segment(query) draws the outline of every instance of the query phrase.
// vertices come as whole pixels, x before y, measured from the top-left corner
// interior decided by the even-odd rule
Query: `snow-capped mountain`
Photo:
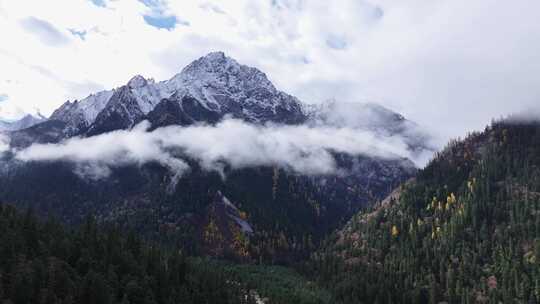
[[[301,107],[301,102],[296,98],[276,89],[263,72],[255,68],[242,65],[233,59],[226,56],[221,52],[215,52],[207,55],[193,62],[186,67],[177,75],[167,82],[168,88],[180,88],[175,98],[180,100],[187,96],[196,99],[202,107],[222,115],[230,114],[234,117],[241,118],[251,122],[263,122],[270,121],[286,123],[298,123],[303,121],[304,117]]]
[[[8,121],[0,120],[0,132],[3,131],[14,131],[24,129],[45,121],[46,119],[45,117],[38,113],[36,116],[29,114],[26,115],[20,119],[13,121]]]
[[[158,82],[136,75],[124,86],[108,91],[103,91],[89,96],[83,100],[65,103],[51,115],[51,120],[58,120],[66,123],[65,135],[69,136],[82,134],[93,135],[117,129],[129,128],[143,119],[161,102],[164,103],[151,116],[157,124],[163,123],[171,113],[164,113],[167,104],[181,112],[184,119],[173,119],[170,123],[186,124],[195,121],[207,121],[227,115],[253,122],[261,122],[272,121],[286,123],[301,123],[305,118],[300,101],[294,97],[276,89],[263,72],[255,68],[242,65],[222,52],[213,52],[191,63],[179,73],[169,80]],[[204,116],[196,115],[204,112]]]
[[[125,85],[111,90],[98,92],[78,101],[66,102],[53,113],[48,122],[28,129],[11,133],[11,146],[20,148],[36,143],[46,143],[57,142],[73,136],[91,136],[121,129],[128,129],[145,119],[151,123],[152,129],[168,125],[188,125],[199,122],[213,124],[228,116],[254,123],[305,124],[315,126],[347,127],[367,130],[379,136],[398,136],[405,141],[416,159],[427,150],[432,150],[428,143],[429,137],[414,123],[406,119],[401,115],[376,104],[329,102],[315,106],[307,105],[296,98],[278,90],[261,70],[241,64],[221,52],[212,52],[190,63],[171,79],[159,82],[136,75]]]
[[[330,100],[321,104],[313,105],[309,105],[304,107],[307,118],[307,123],[314,126],[328,126],[340,128],[344,127],[369,131],[383,137],[394,136],[398,136],[402,138],[411,150],[435,150],[430,145],[430,135],[422,129],[414,122],[407,119],[400,114],[375,103],[364,103],[338,102],[334,100]]]
[[[89,135],[99,134],[118,129],[124,129],[132,127],[142,119],[160,100],[166,96],[164,92],[159,90],[155,83],[148,81],[141,76],[135,76],[124,86],[116,89],[103,110],[99,112],[95,119],[89,127],[87,133]]]
[[[310,124],[319,125],[324,125],[338,127],[348,127],[358,129],[368,130],[380,133],[383,135],[390,135],[401,132],[407,128],[414,127],[414,123],[406,119],[401,115],[386,108],[378,104],[372,103],[364,103],[338,102],[334,100],[330,100],[323,103],[314,105],[310,105],[306,107],[306,112],[309,117]]]
[[[52,120],[57,120],[66,123],[65,131],[67,135],[72,135],[77,134],[82,130],[84,130],[89,127],[91,123],[93,123],[97,116],[106,106],[114,92],[114,90],[110,90],[108,91],[102,91],[91,95],[80,101],[76,100],[72,102],[68,101],[54,111],[50,118]]]
[[[197,250],[216,256],[226,255],[233,252],[243,259],[268,257],[275,261],[288,261],[308,253],[316,242],[362,207],[385,196],[393,188],[413,175],[416,169],[410,160],[403,158],[390,159],[368,155],[352,155],[332,152],[338,174],[319,176],[294,172],[276,165],[266,165],[238,168],[224,164],[221,172],[206,170],[197,159],[178,149],[170,152],[190,165],[190,170],[173,182],[168,168],[161,163],[152,162],[136,165],[121,162],[111,167],[108,175],[98,179],[88,178],[85,170],[102,170],[83,162],[75,164],[68,159],[56,161],[19,161],[13,153],[5,153],[0,168],[0,201],[14,202],[23,206],[34,206],[38,212],[55,215],[69,223],[79,223],[87,213],[95,214],[103,221],[124,224],[150,236],[160,237],[166,232]],[[142,120],[148,120],[154,129],[166,125],[188,125],[200,122],[213,124],[229,116],[256,124],[272,123],[355,128],[371,130],[382,136],[404,135],[411,124],[399,114],[375,105],[341,104],[327,104],[316,107],[308,106],[294,97],[276,89],[263,72],[241,64],[221,52],[208,54],[193,62],[169,80],[158,82],[136,75],[124,86],[93,94],[79,101],[67,102],[57,109],[47,121],[9,134],[9,144],[15,151],[36,143],[54,143],[73,136],[86,137],[121,129],[129,129]],[[234,248],[225,251],[215,248]],[[156,217],[148,221],[149,215]]]

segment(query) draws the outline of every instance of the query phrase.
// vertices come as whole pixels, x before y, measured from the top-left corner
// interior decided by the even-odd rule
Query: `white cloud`
[[[33,111],[37,108],[48,114],[67,99],[82,98],[97,87],[109,88],[121,85],[137,73],[160,80],[170,77],[191,61],[212,50],[222,50],[243,63],[262,69],[278,87],[308,102],[319,102],[333,97],[338,100],[380,102],[446,137],[462,135],[471,129],[480,129],[493,118],[530,108],[540,108],[540,22],[540,2],[533,0],[519,0],[508,3],[495,0],[471,1],[462,0],[406,1],[372,0],[303,1],[299,0],[251,1],[164,1],[164,15],[173,15],[189,26],[177,26],[170,31],[149,26],[142,18],[150,9],[138,0],[102,1],[106,6],[99,6],[85,0],[58,0],[54,2],[22,0],[3,0],[0,9],[0,67],[0,91],[10,97],[0,109],[0,115],[12,114],[6,108]],[[43,20],[64,35],[72,35],[68,43],[49,45],[21,26],[21,21],[29,18]],[[86,32],[84,41],[69,31]]]
[[[262,166],[278,166],[299,173],[310,175],[333,174],[337,173],[334,159],[331,153],[336,152],[354,155],[367,155],[391,159],[410,156],[406,145],[400,137],[379,137],[368,131],[346,128],[271,125],[261,126],[254,125],[238,120],[227,119],[214,126],[202,125],[186,127],[172,126],[157,129],[151,132],[147,131],[149,125],[146,121],[141,123],[131,130],[121,130],[87,138],[73,138],[58,144],[36,144],[16,152],[16,158],[23,161],[70,161],[76,164],[79,173],[95,178],[107,176],[112,168],[129,164],[141,165],[150,162],[157,162],[168,168],[177,177],[190,168],[179,156],[178,152],[196,161],[206,170],[221,172],[225,165],[230,165],[233,169]]]
[[[86,138],[72,138],[60,144],[35,144],[23,150],[17,152],[17,158],[24,161],[45,161],[66,160],[76,163],[78,172],[96,178],[108,176],[111,167],[124,166],[130,164],[142,165],[148,162],[157,162],[168,168],[179,175],[189,168],[182,160],[174,158],[166,152],[162,148],[153,136],[146,132],[147,124],[143,123],[130,130],[120,130],[98,136]]]
[[[69,37],[57,29],[52,25],[46,21],[33,17],[29,17],[20,21],[20,25],[28,32],[33,34],[43,43],[52,46],[61,46],[69,43],[70,41]]]
[[[4,134],[0,133],[0,155],[1,157],[3,153],[9,151],[10,147],[10,141],[9,137]]]

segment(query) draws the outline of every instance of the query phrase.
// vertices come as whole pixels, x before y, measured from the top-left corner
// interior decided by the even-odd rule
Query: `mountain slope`
[[[540,297],[540,124],[503,121],[494,124],[483,132],[473,134],[461,141],[454,141],[418,174],[416,179],[396,190],[389,198],[368,211],[358,214],[341,230],[328,240],[327,245],[313,259],[313,269],[327,286],[332,286],[337,297],[344,303],[439,303],[445,301],[451,303],[538,303]]]
[[[358,165],[356,170],[345,176],[302,176],[277,168],[262,167],[237,170],[225,169],[226,180],[219,173],[200,170],[194,162],[191,173],[179,179],[174,189],[170,191],[167,170],[156,164],[150,164],[140,167],[132,166],[115,168],[109,178],[97,181],[80,177],[69,162],[38,162],[7,169],[1,176],[0,198],[4,201],[15,203],[20,207],[30,206],[40,214],[53,214],[65,222],[77,225],[88,214],[95,214],[100,221],[114,223],[124,227],[131,228],[148,237],[161,239],[180,244],[189,252],[221,256],[226,251],[216,250],[220,243],[206,244],[201,236],[207,227],[208,209],[214,201],[216,193],[220,191],[244,213],[247,222],[252,226],[254,234],[244,236],[250,238],[247,259],[261,258],[266,261],[285,262],[300,258],[309,253],[323,236],[334,229],[371,200],[379,198],[414,173],[414,168],[402,169],[399,164],[390,162],[378,162],[365,157]],[[229,216],[218,212],[217,216]],[[365,175],[368,170],[373,176]],[[227,218],[226,223],[233,223]],[[239,251],[239,256],[245,255]]]
[[[26,115],[20,119],[13,121],[6,121],[0,120],[0,132],[5,131],[15,131],[27,128],[45,121],[46,119],[45,117],[41,116],[41,113],[36,116],[29,114]]]
[[[412,152],[433,151],[429,144],[429,136],[413,123],[394,112],[375,104],[345,103],[330,102],[319,106],[306,105],[296,98],[276,89],[263,72],[255,68],[243,65],[221,52],[212,52],[194,61],[169,80],[159,82],[136,75],[125,85],[115,89],[92,94],[80,101],[66,102],[51,115],[50,120],[63,122],[65,126],[61,134],[55,136],[57,142],[73,136],[92,136],[119,129],[129,129],[142,120],[149,120],[153,129],[171,124],[186,125],[197,123],[215,123],[227,116],[256,124],[270,122],[282,124],[305,124],[314,127],[352,128],[370,132],[382,137],[396,136],[403,138]],[[35,129],[28,137],[39,139],[38,129],[45,133],[50,133],[47,127]]]
[[[196,121],[211,122],[226,115],[252,122],[263,123],[269,121],[284,123],[302,123],[305,119],[299,99],[277,90],[262,72],[255,68],[242,65],[222,52],[214,52],[202,57],[188,65],[179,73],[170,79],[156,83],[139,75],[135,76],[125,85],[116,89],[93,94],[80,101],[66,102],[51,115],[50,119],[62,121],[67,124],[65,131],[65,137],[76,135],[94,135],[118,129],[130,128],[143,119],[162,101],[174,101],[178,103],[176,110],[181,112],[181,116],[191,117],[191,120],[174,120],[174,124]],[[150,115],[150,120],[156,123],[155,128],[168,119],[162,117],[170,114],[168,112],[157,111]],[[204,116],[194,117],[190,106],[199,106]]]
[[[196,159],[190,159],[179,149],[173,153],[191,166],[176,184],[163,164],[152,162],[133,165],[113,164],[108,177],[99,179],[99,166],[71,160],[23,162],[9,158],[14,155],[0,156],[0,199],[21,206],[31,206],[40,214],[53,214],[69,224],[79,224],[87,214],[96,214],[99,220],[131,228],[150,238],[157,238],[182,245],[188,252],[251,260],[287,262],[307,256],[326,234],[336,228],[371,201],[382,198],[394,187],[414,174],[416,169],[410,160],[397,157],[391,159],[366,155],[346,155],[329,151],[338,168],[336,175],[314,175],[297,173],[276,164],[233,169],[224,161],[222,173],[205,170]],[[219,52],[204,56],[190,64],[170,80],[157,82],[136,75],[125,86],[91,95],[83,100],[65,103],[45,122],[26,129],[10,133],[12,147],[19,149],[38,143],[62,143],[72,137],[90,137],[120,129],[129,129],[142,120],[149,120],[152,129],[170,125],[214,124],[226,117],[233,117],[261,127],[266,123],[300,125],[314,128],[323,125],[329,128],[351,127],[376,133],[375,139],[402,135],[410,123],[399,115],[386,109],[362,113],[366,108],[349,108],[357,115],[377,120],[379,124],[347,125],[333,125],[331,121],[319,122],[298,99],[276,89],[263,72],[241,64]],[[238,231],[229,213],[215,207],[217,193],[221,193],[243,213],[253,232]],[[204,236],[210,226],[210,218],[214,218],[224,240],[207,243]],[[88,147],[88,152],[104,147]],[[240,239],[245,246],[233,245]]]
[[[277,90],[264,73],[257,69],[240,64],[222,52],[214,52],[202,57],[185,67],[181,72],[167,82],[168,87],[180,87],[180,95],[192,97],[200,101],[203,106],[213,111],[220,113],[221,115],[230,114],[234,117],[243,119],[247,121],[263,123],[269,121],[281,123],[302,123],[304,119],[299,99]]]
[[[372,132],[381,137],[386,137],[397,136],[401,137],[413,153],[422,153],[427,151],[434,152],[435,148],[431,146],[429,134],[415,123],[407,119],[401,115],[375,103],[362,103],[340,102],[331,100],[317,105],[307,105],[305,111],[308,117],[307,123],[313,126],[329,126],[339,128],[350,128]]]
[[[98,303],[102,304],[131,303],[154,303],[158,304],[175,303],[206,303],[210,304],[235,303],[245,304],[266,303],[333,303],[329,293],[303,278],[293,270],[280,267],[271,267],[259,265],[240,265],[200,258],[191,258],[173,249],[144,241],[133,232],[125,232],[113,227],[97,225],[93,217],[88,217],[80,227],[67,229],[54,220],[41,221],[29,210],[25,213],[16,211],[12,206],[0,204],[0,277],[0,300],[4,303]]]

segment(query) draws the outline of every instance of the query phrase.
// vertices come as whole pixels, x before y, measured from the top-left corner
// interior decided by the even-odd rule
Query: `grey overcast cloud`
[[[0,118],[11,119],[39,111],[46,116],[67,100],[80,99],[94,92],[123,85],[136,74],[160,80],[168,79],[193,60],[212,51],[223,51],[240,62],[261,69],[279,89],[296,96],[306,103],[319,103],[332,98],[339,102],[376,102],[400,113],[436,134],[444,141],[484,127],[492,119],[515,113],[540,113],[540,0],[499,1],[491,0],[470,1],[462,0],[405,1],[372,0],[301,1],[287,0],[252,1],[244,0],[227,1],[93,0],[56,0],[52,1],[0,0]]]

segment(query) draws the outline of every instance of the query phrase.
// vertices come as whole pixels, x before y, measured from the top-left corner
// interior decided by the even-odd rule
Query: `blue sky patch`
[[[162,2],[158,0],[140,0],[138,1],[142,3],[146,6],[150,8],[154,8],[163,6]]]
[[[151,12],[147,14],[143,15],[145,22],[150,25],[159,29],[164,29],[171,30],[175,28],[177,24],[188,26],[191,24],[184,20],[177,18],[177,16],[171,14],[167,14],[167,5],[165,1],[159,0],[138,0],[151,10]]]
[[[157,28],[163,28],[169,30],[170,30],[174,29],[176,25],[178,20],[177,20],[176,16],[159,16],[143,15],[144,19],[146,23]]]
[[[0,102],[6,101],[8,99],[8,95],[6,94],[0,94]]]
[[[93,4],[99,7],[106,7],[105,1],[103,0],[90,0]]]

